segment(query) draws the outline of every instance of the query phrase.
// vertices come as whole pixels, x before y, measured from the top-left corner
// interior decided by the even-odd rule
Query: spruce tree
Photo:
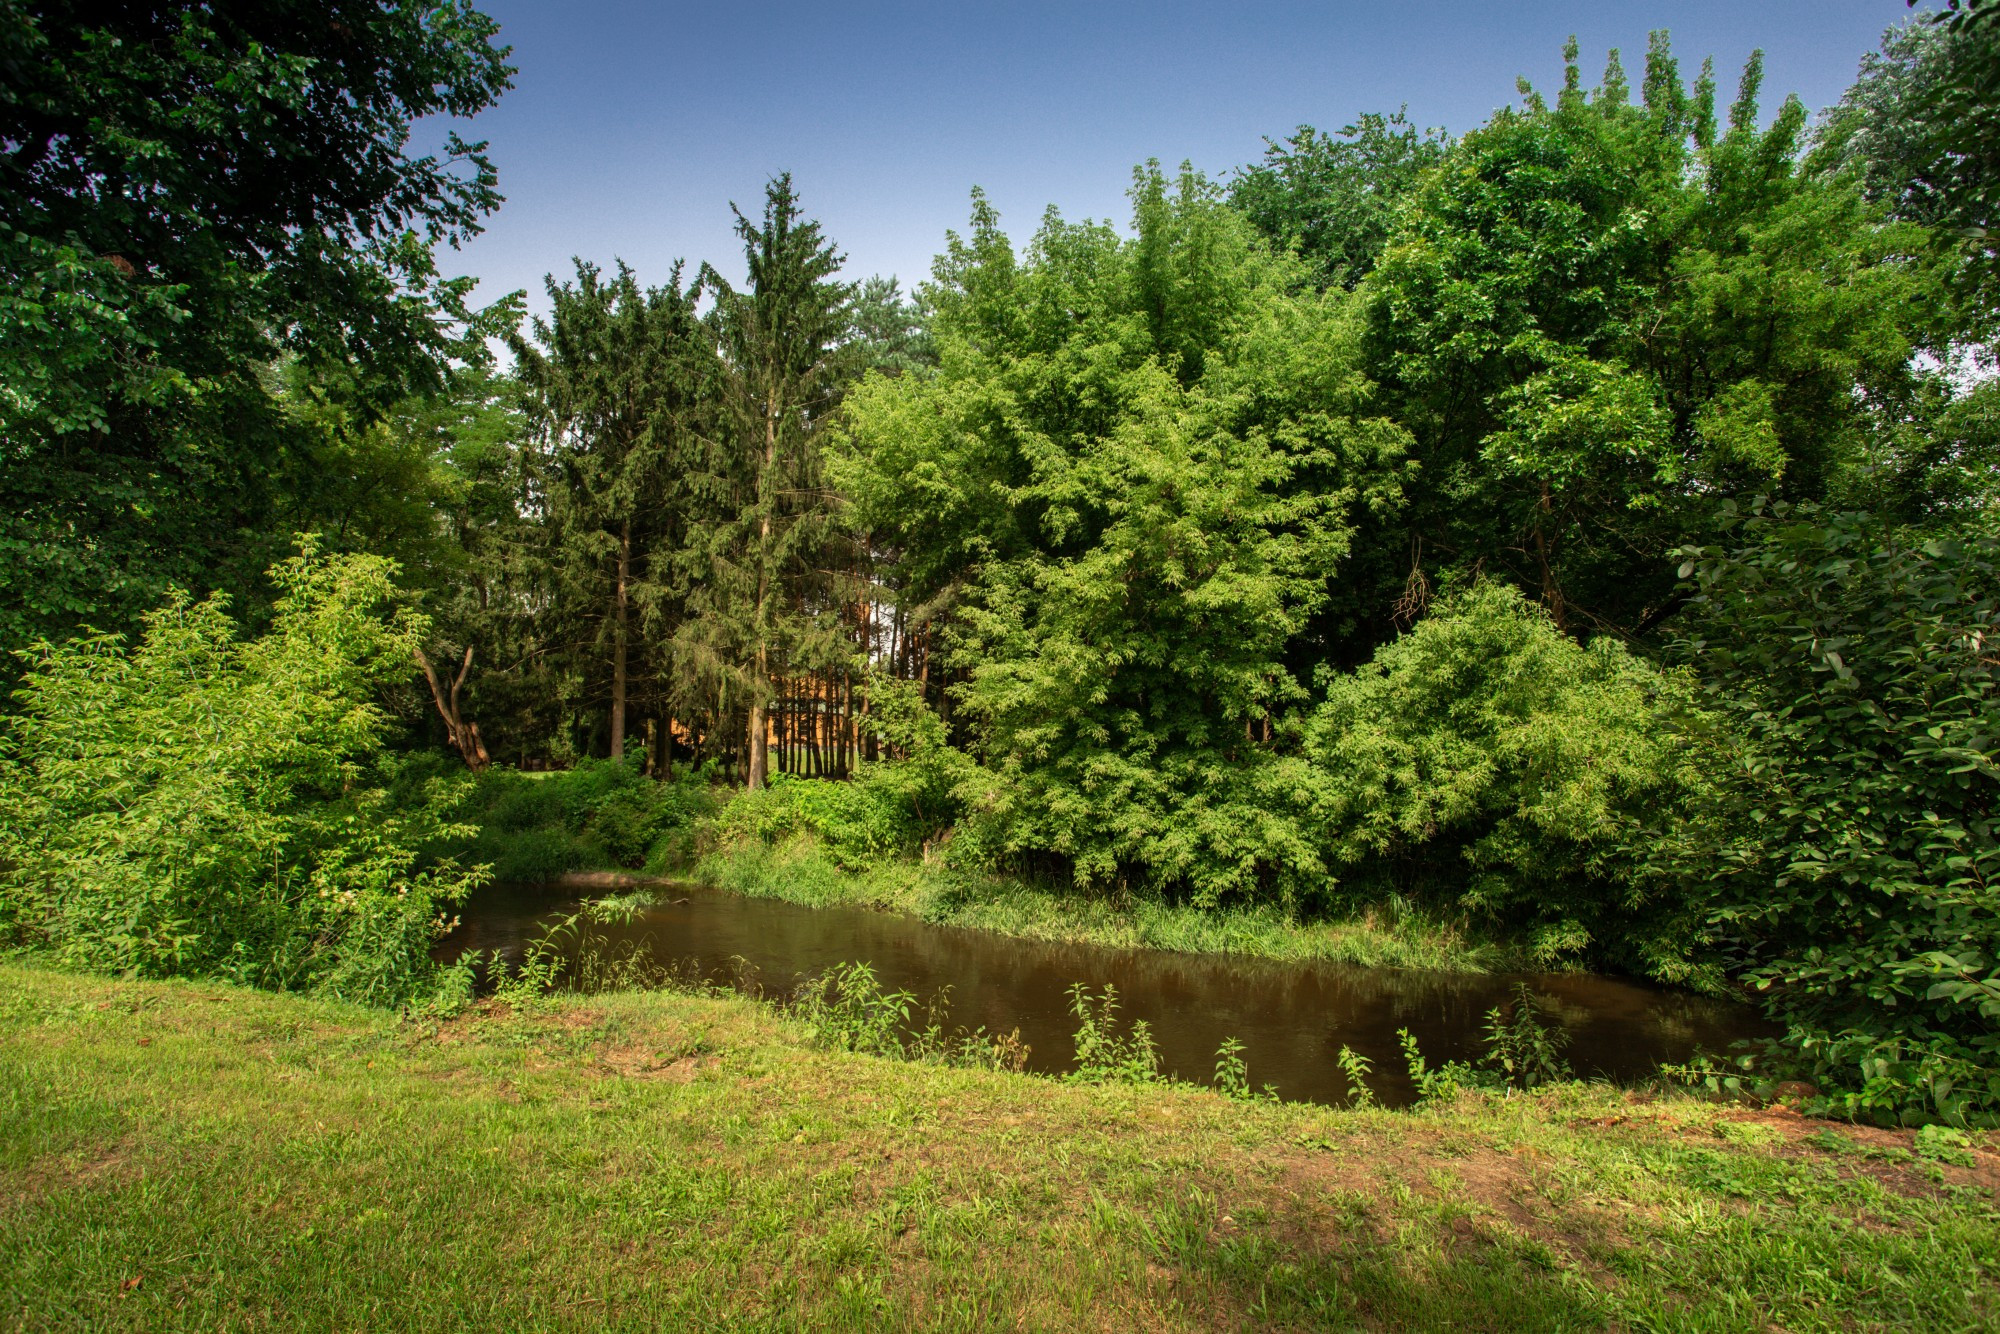
[[[749,284],[741,292],[706,265],[699,280],[716,298],[708,318],[718,356],[709,488],[719,503],[706,535],[705,572],[677,645],[682,661],[710,675],[740,702],[745,722],[745,775],[749,788],[763,787],[768,773],[769,711],[780,672],[829,668],[844,652],[837,617],[823,614],[839,606],[839,571],[851,566],[831,549],[841,538],[823,447],[824,433],[857,369],[857,346],[850,338],[854,286],[837,279],[843,259],[815,222],[803,216],[788,173],[770,182],[760,222],[736,211],[736,230],[744,245]]]
[[[557,567],[574,586],[561,601],[587,609],[574,638],[591,653],[609,649],[609,754],[623,757],[634,645],[634,616],[653,550],[681,544],[690,418],[700,402],[704,345],[694,310],[698,286],[682,287],[679,265],[666,287],[642,289],[626,265],[607,281],[596,266],[578,260],[575,283],[546,283],[553,313],[533,321],[533,339],[513,338],[520,378],[530,391],[541,446],[550,540],[559,550]]]

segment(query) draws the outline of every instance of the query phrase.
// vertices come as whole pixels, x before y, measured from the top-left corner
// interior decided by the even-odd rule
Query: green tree
[[[1800,160],[1806,112],[1789,98],[1766,129],[1758,126],[1762,60],[1753,57],[1720,126],[1709,71],[1685,88],[1663,32],[1654,34],[1636,104],[1615,51],[1599,88],[1584,90],[1570,43],[1564,86],[1553,105],[1523,83],[1525,100],[1459,141],[1443,169],[1425,175],[1371,281],[1374,350],[1393,401],[1420,441],[1423,485],[1412,514],[1415,540],[1434,563],[1499,573],[1536,593],[1561,624],[1643,632],[1675,605],[1668,551],[1707,529],[1717,496],[1767,489],[1789,496],[1822,496],[1866,456],[1877,405],[1912,392],[1911,360],[1943,292],[1919,231],[1884,219],[1848,178],[1805,170]]]
[[[287,532],[275,519],[294,442],[270,372],[283,353],[338,372],[359,411],[373,412],[440,381],[454,323],[473,324],[468,281],[440,276],[433,250],[472,235],[499,198],[485,149],[447,133],[441,154],[410,151],[409,134],[419,119],[475,115],[509,85],[496,25],[463,0],[416,7],[352,0],[325,3],[79,5],[56,0],[4,0],[0,27],[0,373],[0,646],[69,632],[80,624],[129,625],[168,585],[254,587]]]
[[[608,749],[613,758],[623,757],[641,582],[674,575],[674,558],[687,541],[687,468],[696,435],[706,344],[695,315],[696,286],[682,287],[678,265],[666,287],[643,289],[623,263],[608,281],[596,267],[579,260],[574,283],[546,282],[552,314],[532,322],[532,337],[513,336],[518,375],[528,391],[540,446],[548,531],[564,606],[578,611],[588,645],[608,656]]]
[[[18,938],[78,965],[147,975],[219,975],[261,986],[316,989],[360,1001],[391,1004],[419,998],[441,980],[427,952],[445,927],[445,910],[481,877],[448,864],[419,870],[421,852],[441,837],[469,832],[440,826],[430,814],[446,796],[401,812],[388,801],[390,720],[376,701],[385,689],[406,680],[425,626],[406,610],[392,613],[394,566],[378,556],[320,556],[309,541],[304,552],[271,571],[280,594],[270,630],[255,639],[242,638],[219,594],[197,603],[178,591],[148,616],[137,642],[99,634],[30,650],[21,703],[0,744],[0,917]]]
[[[1392,115],[1367,114],[1332,135],[1304,125],[1282,142],[1267,139],[1263,161],[1241,170],[1229,185],[1229,198],[1277,248],[1297,254],[1317,285],[1352,288],[1369,274],[1397,224],[1397,211],[1415,188],[1423,172],[1444,160],[1451,141],[1442,130],[1418,131],[1400,111]]]
[[[547,528],[537,503],[539,476],[525,388],[519,380],[477,365],[457,369],[447,392],[414,400],[382,423],[381,430],[427,464],[429,538],[403,559],[405,582],[420,593],[431,629],[417,659],[449,743],[476,770],[504,749],[521,757],[560,728],[554,706],[563,693],[546,644],[555,579]]]
[[[2000,1117],[2000,787],[2000,663],[1991,648],[2000,595],[2000,542],[1985,515],[1948,536],[1915,534],[1872,516],[1761,502],[1728,512],[1723,541],[1684,553],[1696,594],[1683,649],[1712,691],[1732,759],[1693,819],[1663,823],[1648,857],[1679,891],[1707,909],[1723,963],[1768,996],[1771,1009],[1788,1025],[1787,1046],[1843,1111],[1888,1117]]]
[[[860,345],[861,358],[866,367],[897,376],[935,366],[936,352],[920,304],[905,298],[895,277],[875,276],[864,281],[855,292],[852,311],[853,340]]]
[[[1707,789],[1708,757],[1689,675],[1654,667],[1605,635],[1584,646],[1557,630],[1548,612],[1502,584],[1483,582],[1434,604],[1427,615],[1355,673],[1326,675],[1323,700],[1307,723],[1304,751],[1318,772],[1312,785],[1312,822],[1328,846],[1327,860],[1350,903],[1397,891],[1473,915],[1500,931],[1526,937],[1545,958],[1587,951],[1678,982],[1718,980],[1704,961],[1700,907],[1635,872],[1635,832],[1669,822]]]
[[[1884,202],[1897,216],[1933,227],[1942,243],[1963,258],[1965,278],[1977,304],[1978,336],[1991,338],[1992,322],[2000,311],[2000,11],[1991,2],[1936,11],[1887,30],[1878,50],[1863,57],[1858,81],[1830,111],[1819,132],[1822,151],[1841,167],[1858,169],[1870,198]]]
[[[690,588],[690,615],[676,641],[686,671],[709,680],[740,703],[745,721],[745,778],[750,789],[762,788],[768,777],[769,710],[781,671],[832,667],[848,655],[837,614],[845,600],[844,577],[855,562],[833,549],[845,545],[825,456],[824,437],[857,370],[863,345],[852,338],[854,287],[837,279],[843,259],[815,222],[804,217],[788,174],[769,183],[761,222],[736,212],[736,230],[744,246],[749,285],[741,291],[706,265],[700,279],[716,300],[708,319],[719,353],[713,440],[704,485],[713,499],[706,531],[697,536],[703,577]]]
[[[1136,173],[1133,236],[1049,214],[1025,255],[1017,255],[979,194],[967,238],[952,237],[925,297],[941,359],[933,376],[869,377],[851,399],[851,449],[842,474],[860,525],[898,555],[894,576],[908,605],[946,626],[963,725],[999,779],[963,834],[996,855],[1056,859],[1085,884],[1136,882],[1191,889],[1206,899],[1297,884],[1318,870],[1317,854],[1297,826],[1297,762],[1283,754],[1284,718],[1305,696],[1284,655],[1341,566],[1356,509],[1395,504],[1404,433],[1367,413],[1352,300],[1304,289],[1290,260],[1272,255],[1214,187],[1187,169],[1171,183],[1155,165]]]

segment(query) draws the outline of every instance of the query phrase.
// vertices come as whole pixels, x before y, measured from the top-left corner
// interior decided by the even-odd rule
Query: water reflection
[[[1117,985],[1126,1019],[1146,1019],[1152,1026],[1168,1074],[1206,1083],[1220,1042],[1232,1035],[1244,1043],[1252,1085],[1272,1084],[1286,1099],[1339,1103],[1348,1090],[1333,1058],[1343,1044],[1374,1062],[1377,1093],[1391,1105],[1411,1100],[1396,1030],[1410,1029],[1430,1063],[1477,1057],[1483,1016],[1522,979],[1531,982],[1572,1037],[1566,1056],[1578,1074],[1640,1079],[1662,1061],[1683,1061],[1697,1045],[1721,1052],[1736,1040],[1770,1031],[1748,1008],[1589,973],[1475,976],[1043,943],[929,924],[908,917],[850,908],[817,909],[679,886],[629,924],[597,927],[615,943],[639,942],[661,961],[688,961],[709,979],[730,982],[746,960],[774,996],[838,962],[867,961],[886,988],[911,991],[922,1001],[949,987],[948,1026],[1020,1032],[1032,1048],[1030,1069],[1061,1073],[1075,1059],[1067,991],[1074,982]],[[462,912],[463,924],[443,945],[448,957],[467,949],[496,950],[513,959],[551,914],[573,910],[577,896],[549,886],[500,884],[484,888]]]

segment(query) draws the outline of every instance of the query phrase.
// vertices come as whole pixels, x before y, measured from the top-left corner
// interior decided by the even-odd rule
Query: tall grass
[[[731,891],[813,906],[862,906],[908,913],[934,923],[1040,940],[1193,953],[1224,953],[1291,961],[1323,961],[1366,966],[1477,972],[1504,970],[1527,962],[1518,952],[1496,942],[1474,938],[1455,924],[1411,907],[1380,907],[1341,920],[1299,920],[1272,906],[1202,909],[1143,898],[1093,897],[1035,885],[1003,876],[970,873],[915,858],[888,860],[860,870],[844,870],[808,835],[795,835],[772,844],[744,839],[709,850],[692,863],[690,877]]]

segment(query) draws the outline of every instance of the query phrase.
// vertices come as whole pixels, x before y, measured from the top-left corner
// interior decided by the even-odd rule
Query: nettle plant
[[[1866,515],[1762,503],[1729,515],[1730,544],[1685,552],[1684,576],[1694,581],[1699,619],[1687,644],[1736,740],[1733,761],[1695,818],[1665,833],[1652,862],[1705,898],[1718,947],[1788,1026],[1787,1041],[1838,1111],[1891,1119],[2000,1120],[2000,762],[2000,539],[1984,526],[1954,535],[1917,535]]]
[[[427,956],[455,904],[483,874],[448,862],[420,869],[420,849],[433,840],[470,834],[435,819],[445,793],[412,808],[389,803],[384,738],[392,722],[376,701],[385,686],[408,678],[424,626],[406,610],[389,615],[394,564],[377,556],[320,556],[311,542],[270,573],[281,594],[269,630],[243,639],[220,595],[198,602],[178,591],[147,617],[137,642],[99,633],[25,652],[25,681],[0,751],[0,922],[18,941],[76,966],[148,976],[216,975],[266,987],[315,990],[369,1003],[403,1003],[424,997],[449,979]]]

